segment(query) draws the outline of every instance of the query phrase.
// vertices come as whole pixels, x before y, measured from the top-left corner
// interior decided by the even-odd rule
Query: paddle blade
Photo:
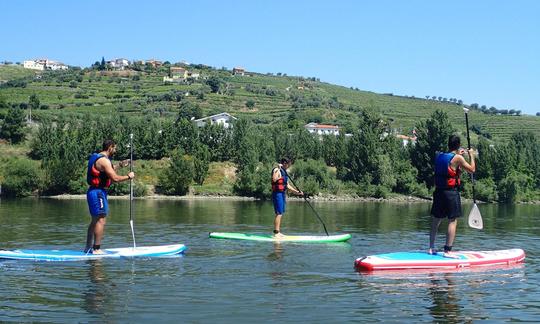
[[[475,202],[472,209],[469,214],[468,221],[468,225],[472,228],[479,229],[483,229],[483,222],[481,214],[479,209],[476,203]]]

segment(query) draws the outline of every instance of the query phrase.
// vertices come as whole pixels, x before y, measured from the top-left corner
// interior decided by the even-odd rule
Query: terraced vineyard
[[[181,100],[188,100],[200,106],[205,116],[225,111],[237,117],[249,118],[259,124],[272,124],[286,121],[293,112],[293,117],[303,122],[315,121],[346,126],[350,130],[361,109],[371,109],[377,111],[384,117],[389,119],[392,127],[405,134],[410,133],[418,121],[428,118],[436,108],[446,111],[460,131],[464,131],[463,107],[455,104],[423,99],[378,94],[296,77],[254,74],[250,76],[233,76],[229,71],[209,69],[200,70],[201,80],[192,84],[164,84],[162,80],[167,73],[166,68],[150,73],[130,71],[119,74],[112,72],[100,73],[96,71],[74,72],[78,80],[64,81],[53,78],[38,79],[40,73],[24,69],[19,66],[0,66],[0,80],[4,81],[22,78],[26,78],[26,87],[0,87],[0,95],[5,101],[13,103],[28,102],[29,96],[35,93],[46,110],[34,111],[33,115],[76,113],[91,113],[104,114],[115,113],[157,116],[173,116],[177,114],[179,105],[178,100],[150,100],[150,98],[178,92],[189,93]],[[470,115],[470,124],[480,126],[482,131],[490,133],[494,138],[507,139],[515,130],[530,130],[540,137],[540,117],[532,116],[513,116],[489,115],[473,110]],[[218,75],[231,91],[226,94],[211,93],[203,82],[209,75]],[[293,107],[294,96],[305,101],[313,101],[319,104]],[[201,91],[205,94],[201,96],[195,95]],[[248,108],[248,101],[252,102],[252,107]],[[252,91],[255,88],[263,91]],[[272,89],[265,93],[264,89]]]

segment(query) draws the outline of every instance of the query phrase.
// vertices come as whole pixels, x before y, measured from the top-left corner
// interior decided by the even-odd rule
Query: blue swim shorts
[[[272,201],[274,206],[274,210],[276,214],[280,214],[283,215],[285,211],[286,201],[286,193],[284,192],[273,192],[272,195]]]
[[[90,213],[92,217],[107,216],[109,210],[107,198],[107,193],[105,189],[99,188],[89,188],[87,192],[87,200]]]

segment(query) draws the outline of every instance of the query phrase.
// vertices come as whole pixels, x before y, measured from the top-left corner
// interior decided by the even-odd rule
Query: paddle
[[[325,225],[319,214],[317,212],[307,199],[307,198],[304,194],[303,196],[304,200],[305,200],[323,226],[325,232],[328,237],[329,235],[329,234]],[[294,183],[293,179],[289,176],[286,170],[280,167],[280,169],[284,171],[286,176],[290,179],[291,183],[299,190],[301,191],[298,186]]]
[[[133,241],[133,246],[134,250],[136,248],[136,244],[134,231],[133,214],[133,178],[130,178],[130,198],[129,196],[130,206],[129,210],[130,216],[130,223]],[[130,145],[129,143],[130,151],[130,172],[133,172],[133,134],[130,134]]]
[[[474,173],[471,173],[472,188],[473,198],[473,206],[469,214],[468,221],[468,225],[472,228],[479,229],[483,229],[483,222],[481,214],[479,209],[476,203],[475,190],[475,186]],[[470,137],[469,128],[468,115],[469,109],[464,108],[466,122],[467,134],[468,149],[471,150]]]

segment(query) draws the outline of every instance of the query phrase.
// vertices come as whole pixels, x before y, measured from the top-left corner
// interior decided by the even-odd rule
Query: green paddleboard
[[[337,242],[343,242],[348,240],[351,238],[351,234],[329,235],[331,236],[321,235],[317,236],[295,235],[286,235],[281,238],[274,238],[274,236],[269,234],[256,234],[234,233],[227,233],[213,232],[209,234],[209,238],[228,239],[246,240],[255,241],[280,242],[295,242],[314,243]]]

